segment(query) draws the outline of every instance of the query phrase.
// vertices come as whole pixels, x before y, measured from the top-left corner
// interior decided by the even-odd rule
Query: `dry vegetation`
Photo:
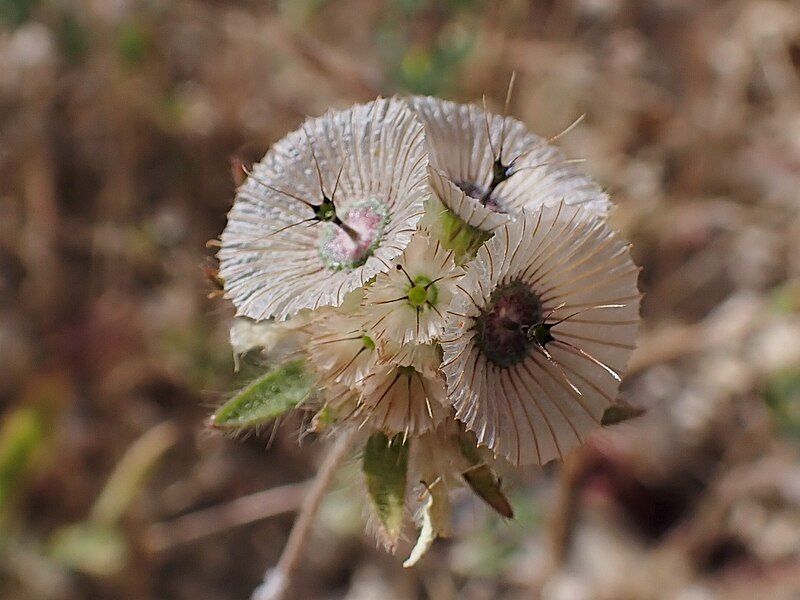
[[[300,598],[693,598],[797,598],[800,594],[800,15],[797,3],[764,0],[551,1],[311,0],[284,1],[0,0],[0,502],[0,596],[4,598],[245,598],[284,544],[292,519],[289,513],[242,526],[236,523],[295,508],[304,487],[285,487],[211,514],[195,512],[310,476],[320,445],[307,435],[298,447],[299,421],[285,423],[268,448],[269,432],[236,441],[205,430],[208,409],[248,378],[247,368],[234,378],[226,331],[232,308],[218,299],[207,299],[213,262],[204,242],[220,234],[233,194],[232,162],[253,160],[306,115],[397,92],[420,92],[499,105],[512,69],[519,74],[511,111],[541,134],[554,135],[584,112],[587,121],[560,141],[570,156],[580,158],[620,205],[612,219],[631,241],[642,272],[644,333],[622,396],[647,414],[602,432],[566,462],[507,479],[519,517],[508,524],[464,499],[454,540],[440,541],[417,569],[408,572],[363,537],[350,476],[330,498],[296,592]],[[187,513],[193,517],[167,526],[157,525]]]

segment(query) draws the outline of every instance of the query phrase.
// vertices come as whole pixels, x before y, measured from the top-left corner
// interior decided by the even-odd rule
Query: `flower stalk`
[[[285,547],[276,566],[267,570],[263,583],[252,593],[251,600],[282,600],[287,597],[294,575],[301,561],[311,536],[322,501],[330,486],[336,471],[346,457],[356,434],[353,429],[341,432],[335,440],[332,447],[325,457],[304,499]]]

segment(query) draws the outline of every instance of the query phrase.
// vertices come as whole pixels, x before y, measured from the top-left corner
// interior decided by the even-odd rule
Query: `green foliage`
[[[175,443],[176,431],[169,423],[162,423],[149,430],[131,445],[117,464],[101,493],[95,501],[90,514],[91,521],[100,525],[113,526],[127,510],[136,495],[140,490],[158,460]]]
[[[486,3],[475,0],[449,0],[443,3],[430,0],[395,0],[388,4],[384,19],[379,27],[378,38],[380,48],[394,87],[410,93],[437,95],[445,94],[453,88],[459,67],[474,49],[477,30],[475,16],[479,7]],[[435,31],[425,39],[420,39],[417,31],[412,29],[421,18],[437,25]]]
[[[541,508],[532,498],[531,489],[519,491],[513,498],[515,506],[519,509],[513,527],[508,527],[506,523],[495,518],[486,518],[476,526],[469,536],[456,544],[452,552],[452,558],[455,571],[472,578],[479,577],[497,577],[520,564],[529,549],[529,543],[532,534],[541,523]]]
[[[61,16],[58,26],[57,32],[58,38],[63,54],[68,61],[73,64],[79,64],[85,57],[90,45],[90,33],[74,15],[65,12]]]
[[[765,400],[782,432],[796,438],[800,438],[800,371],[792,370],[782,373],[772,378],[768,383],[765,392]]]
[[[52,560],[68,568],[97,576],[107,576],[119,572],[126,564],[128,553],[127,544],[123,534],[118,529],[89,521],[60,528],[51,539],[48,545],[48,554]]]
[[[118,572],[125,566],[129,552],[127,542],[123,533],[118,527],[120,519],[130,506],[134,498],[141,490],[157,462],[174,443],[177,437],[176,429],[170,423],[162,423],[152,428],[130,445],[110,476],[91,509],[87,520],[59,528],[50,539],[47,548],[49,558],[62,565],[74,570],[97,576],[108,576]]]
[[[0,431],[0,515],[2,515],[10,497],[21,485],[32,466],[37,452],[42,444],[45,434],[45,422],[40,410],[35,407],[23,407],[12,412],[5,420]]]
[[[124,65],[130,68],[135,68],[141,65],[144,61],[147,55],[150,44],[149,36],[142,26],[135,22],[127,22],[120,27],[118,32],[117,45],[119,55]]]
[[[310,20],[317,16],[323,10],[330,0],[280,0],[277,7],[280,14],[283,18],[294,27],[301,28],[307,28]]]
[[[212,417],[211,422],[212,426],[223,429],[238,429],[257,426],[269,422],[291,410],[310,397],[314,390],[315,378],[306,369],[302,358],[286,363],[262,376],[243,389],[221,407]]]
[[[800,311],[800,280],[796,279],[792,279],[785,283],[774,288],[771,295],[772,305],[773,310],[780,313],[791,313]]]
[[[63,405],[69,382],[56,373],[55,375],[39,375],[32,377],[21,396],[20,407],[12,410],[7,413],[0,428],[0,522],[9,516],[11,501],[23,488],[34,471],[41,468],[42,464],[47,460],[53,428],[58,409]]]
[[[500,515],[509,519],[514,517],[514,512],[512,507],[501,488],[501,482],[487,465],[483,464],[469,469],[462,474],[466,482],[475,493]]]
[[[404,517],[404,505],[406,492],[409,444],[402,441],[402,435],[395,436],[391,441],[385,434],[379,432],[371,435],[366,444],[364,451],[362,468],[365,476],[367,491],[372,508],[379,522],[385,545],[393,549],[401,533]]]
[[[29,19],[34,8],[39,4],[39,0],[0,0],[0,23],[4,23],[15,27],[21,25]]]
[[[159,359],[170,365],[190,384],[197,388],[207,387],[218,381],[219,373],[232,371],[233,364],[232,355],[226,352],[220,352],[204,328],[198,324],[194,323],[190,326],[179,326],[165,328],[159,335],[157,349]]]

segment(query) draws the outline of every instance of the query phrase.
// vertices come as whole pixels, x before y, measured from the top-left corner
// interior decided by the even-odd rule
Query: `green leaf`
[[[139,23],[131,21],[121,25],[117,33],[117,41],[119,54],[122,61],[126,67],[133,68],[140,66],[145,61],[150,44],[150,40],[148,34]]]
[[[125,567],[128,557],[128,547],[124,534],[117,527],[117,523],[143,485],[158,460],[177,440],[177,432],[174,426],[165,422],[151,428],[130,445],[115,468],[95,502],[86,521],[62,527],[53,534],[48,545],[48,555],[55,561],[71,569],[96,576],[108,576],[117,573]]]
[[[467,440],[462,438],[460,445],[462,453],[473,466],[462,473],[463,478],[475,493],[500,515],[509,519],[514,517],[514,513],[510,503],[502,491],[500,480],[489,467],[482,461],[476,445]]]
[[[48,554],[55,561],[71,569],[97,576],[105,576],[112,575],[120,571],[126,564],[128,552],[128,548],[123,534],[117,529],[90,522],[85,522],[63,527],[56,531],[50,541],[48,548]]]
[[[78,64],[85,58],[91,42],[91,33],[74,14],[65,11],[61,16],[57,26],[57,32],[60,44],[61,50],[65,58],[72,64]]]
[[[782,433],[800,439],[800,371],[790,370],[776,374],[767,383],[764,395],[766,403],[770,410]]]
[[[162,455],[173,445],[177,438],[177,432],[174,426],[165,422],[151,428],[132,444],[128,448],[114,469],[102,491],[93,504],[90,514],[90,520],[95,523],[109,527],[115,525],[130,505],[132,501],[144,484],[150,472]]]
[[[27,21],[30,17],[32,12],[39,3],[40,0],[0,0],[0,23],[5,23],[13,27],[21,25]]]
[[[214,414],[211,420],[212,427],[224,429],[236,429],[261,425],[281,416],[307,399],[314,391],[315,379],[305,368],[303,359],[288,362],[257,379],[238,393]]]
[[[33,407],[18,408],[6,418],[0,431],[0,511],[2,511],[9,497],[15,490],[19,488],[22,481],[30,470],[36,454],[44,438],[44,420],[39,410]]]
[[[616,402],[605,409],[600,423],[604,426],[613,425],[643,415],[646,411],[641,408],[633,406],[622,400],[617,400]]]
[[[402,441],[402,435],[395,436],[391,441],[384,433],[375,433],[368,439],[365,447],[362,468],[365,476],[367,489],[370,502],[380,524],[380,533],[387,548],[393,550],[401,533],[404,517],[404,509],[407,480],[408,456],[408,444]]]
[[[18,401],[20,407],[8,410],[0,426],[0,524],[10,516],[12,502],[25,487],[29,479],[42,469],[52,459],[54,426],[61,407],[65,405],[70,387],[70,381],[58,372],[47,374],[33,374],[24,387]]]

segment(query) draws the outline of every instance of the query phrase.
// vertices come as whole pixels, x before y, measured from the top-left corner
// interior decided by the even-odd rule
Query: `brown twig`
[[[187,544],[231,529],[285,513],[298,510],[302,503],[304,496],[311,486],[312,480],[291,484],[257,492],[226,503],[181,516],[170,521],[151,525],[146,532],[145,545],[152,552],[161,552],[176,546]]]
[[[558,495],[550,521],[549,528],[552,564],[550,568],[553,573],[560,569],[566,561],[578,506],[578,497],[580,481],[587,465],[587,455],[584,449],[580,448],[567,455],[564,461],[559,478],[559,488]]]
[[[342,432],[325,458],[303,501],[300,512],[296,519],[288,540],[276,567],[267,570],[262,584],[253,592],[252,600],[281,600],[285,597],[291,583],[292,576],[305,550],[323,498],[332,480],[334,473],[347,454],[355,434],[354,430]]]

